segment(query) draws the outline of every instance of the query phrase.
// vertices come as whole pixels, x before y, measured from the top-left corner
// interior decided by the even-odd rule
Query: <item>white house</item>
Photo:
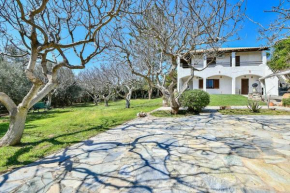
[[[266,76],[272,73],[272,72],[267,65],[267,61],[266,50],[270,49],[267,47],[239,47],[237,48],[220,48],[219,50],[221,54],[216,57],[207,57],[205,50],[199,50],[195,51],[193,57],[191,57],[191,62],[194,67],[198,69],[202,69],[208,65],[208,67],[201,71],[194,71],[194,76],[193,80],[189,85],[189,89],[202,89],[211,94],[237,94],[246,95],[254,90],[252,86],[254,83],[258,83],[257,91],[265,95],[273,95],[278,96],[278,78],[276,77],[269,78],[264,81],[260,81],[259,78]],[[177,89],[180,90],[186,80],[191,75],[191,70],[185,60],[179,60],[177,69],[178,77],[178,84]]]

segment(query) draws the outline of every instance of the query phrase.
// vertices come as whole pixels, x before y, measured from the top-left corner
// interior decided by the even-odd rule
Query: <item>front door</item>
[[[242,79],[241,86],[241,94],[247,95],[249,92],[249,79]]]

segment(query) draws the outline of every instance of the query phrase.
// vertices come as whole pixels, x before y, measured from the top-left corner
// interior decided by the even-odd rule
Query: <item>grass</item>
[[[162,110],[157,110],[159,111],[155,111],[152,113],[149,114],[156,117],[183,117],[185,116],[196,115],[192,112],[188,112],[185,110],[179,110],[179,111],[176,115],[172,114],[171,113],[170,111]]]
[[[125,109],[125,101],[110,102],[108,107],[106,107],[102,104],[95,106],[91,104],[83,105],[77,105],[72,107],[61,109],[54,109],[47,112],[33,113],[29,113],[26,124],[22,140],[20,145],[11,147],[0,147],[0,173],[11,169],[31,163],[61,149],[76,143],[80,142],[107,130],[115,126],[119,125],[136,117],[136,114],[141,111],[148,112],[160,107],[162,103],[160,99],[154,99],[152,100],[132,100],[130,109]],[[6,133],[8,126],[8,118],[3,116],[0,120],[0,138]]]
[[[225,94],[221,95],[217,94],[211,94],[210,97],[210,102],[209,106],[244,106],[248,104],[248,98],[241,95],[237,95]],[[260,105],[266,105],[266,103],[262,102],[260,102]]]
[[[230,109],[228,110],[219,110],[220,113],[224,115],[290,115],[290,111],[273,110],[265,109],[261,109],[259,113],[256,113],[252,112],[248,109]]]

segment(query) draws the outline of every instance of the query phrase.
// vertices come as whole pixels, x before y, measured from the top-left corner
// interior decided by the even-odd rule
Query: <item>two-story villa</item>
[[[257,83],[257,91],[264,95],[278,95],[278,78],[274,77],[267,79],[264,81],[260,81],[259,78],[263,77],[272,73],[272,72],[267,65],[267,60],[266,51],[270,49],[267,47],[239,47],[237,48],[220,48],[219,50],[221,54],[215,57],[207,57],[205,50],[198,50],[194,52],[195,59],[190,61],[195,68],[200,69],[209,66],[202,71],[195,71],[193,81],[189,85],[189,89],[202,89],[211,94],[237,94],[246,95],[253,92],[252,84]],[[191,70],[188,65],[184,60],[179,60],[177,71],[178,73],[178,84],[177,89],[180,90],[188,77],[190,76]]]

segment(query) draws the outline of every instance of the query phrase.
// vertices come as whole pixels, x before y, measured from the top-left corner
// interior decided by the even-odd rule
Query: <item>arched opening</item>
[[[180,78],[179,81],[179,86],[180,90],[184,88],[182,87],[186,86],[184,85],[186,81],[191,77],[189,76],[185,76],[187,77]],[[186,88],[192,90],[193,89],[197,89],[195,88],[194,87],[194,81],[195,77],[194,77],[192,82],[191,80],[188,84],[188,88]]]
[[[263,94],[264,90],[264,89],[259,79],[261,76],[249,74],[245,75],[244,75],[237,77],[236,78],[236,93],[239,94],[243,95],[247,95],[250,93],[256,92],[259,93]],[[253,87],[254,84],[257,84],[257,87]]]
[[[222,75],[215,75],[213,76],[207,77],[206,82],[206,91],[210,94],[232,94],[232,78],[228,76]]]

